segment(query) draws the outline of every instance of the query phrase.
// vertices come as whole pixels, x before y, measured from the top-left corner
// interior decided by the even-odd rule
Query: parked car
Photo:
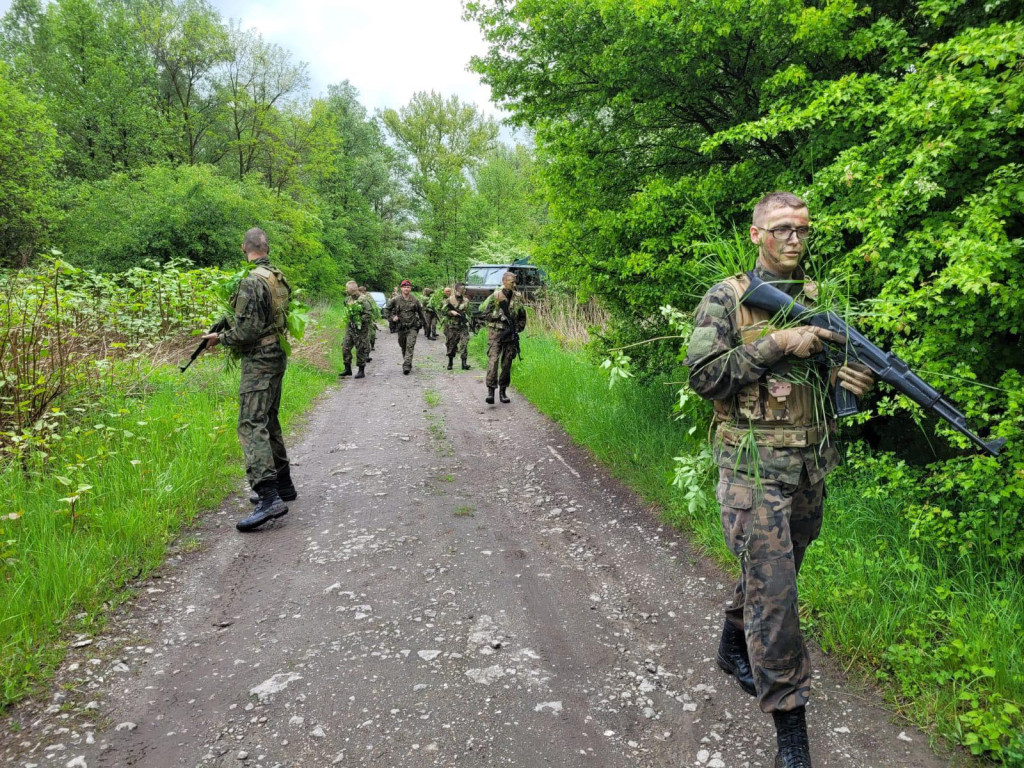
[[[384,293],[380,292],[372,291],[367,292],[374,301],[380,310],[381,308],[382,312],[387,303],[387,298]]]
[[[536,266],[522,261],[504,264],[475,264],[468,269],[465,281],[466,287],[466,294],[470,301],[471,310],[476,311],[481,303],[498,288],[502,286],[502,275],[508,271],[515,273],[517,290],[523,294],[528,300],[536,298],[543,292],[546,282],[546,276],[543,270]]]

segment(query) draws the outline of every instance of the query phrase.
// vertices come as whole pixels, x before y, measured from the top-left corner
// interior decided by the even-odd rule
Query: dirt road
[[[366,380],[347,380],[321,401],[291,449],[300,497],[283,520],[246,536],[233,529],[249,504],[240,496],[207,515],[198,534],[202,547],[188,537],[158,576],[139,586],[139,598],[111,620],[105,635],[70,651],[53,687],[53,699],[17,707],[3,727],[0,763],[15,766],[405,766],[703,766],[710,768],[771,766],[775,751],[771,719],[712,664],[728,580],[595,464],[558,429],[512,390],[512,405],[485,406],[481,371],[443,371],[443,344],[420,338],[413,375],[402,376],[395,337],[383,332]],[[872,693],[853,689],[815,653],[816,687],[809,719],[815,766],[937,768],[951,763],[931,754],[926,735],[891,722]]]

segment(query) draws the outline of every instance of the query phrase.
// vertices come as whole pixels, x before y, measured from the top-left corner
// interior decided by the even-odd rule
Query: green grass
[[[93,633],[103,624],[105,602],[115,603],[126,595],[123,587],[161,564],[168,544],[200,513],[215,506],[237,488],[244,467],[236,435],[238,370],[226,371],[221,357],[200,359],[184,376],[172,367],[151,369],[130,394],[117,391],[99,392],[83,409],[72,411],[79,426],[66,428],[60,441],[51,443],[49,469],[27,474],[15,465],[0,469],[0,486],[5,490],[4,514],[17,513],[17,520],[0,519],[0,678],[4,679],[0,709],[10,705],[42,683],[62,656],[70,633]],[[285,379],[281,418],[286,428],[335,380],[335,373],[301,362],[290,364]],[[90,486],[75,503],[75,520],[70,515],[69,496],[80,486]],[[183,551],[191,551],[200,545],[191,536],[183,542]]]
[[[453,509],[453,516],[460,517],[475,517],[475,509],[469,505],[459,505]]]
[[[869,680],[879,682],[892,708],[913,722],[1006,766],[1024,766],[1024,725],[1019,710],[1024,708],[1024,574],[999,567],[981,554],[955,559],[914,538],[900,507],[908,500],[879,490],[878,474],[868,467],[842,469],[829,479],[823,534],[809,550],[799,582],[804,624],[824,648]],[[528,400],[560,424],[576,442],[586,447],[616,476],[661,508],[666,521],[686,531],[691,539],[734,574],[737,566],[724,545],[713,490],[717,473],[698,474],[698,496],[671,485],[677,458],[697,456],[707,438],[702,432],[689,437],[684,426],[670,417],[677,387],[656,383],[644,386],[628,379],[609,390],[607,377],[581,353],[567,350],[548,337],[524,337],[523,358],[513,368],[513,384]],[[482,334],[474,338],[471,349],[481,363],[486,344]]]
[[[424,390],[424,397],[426,404],[432,408],[437,407],[441,401],[441,395],[437,390],[431,389]]]

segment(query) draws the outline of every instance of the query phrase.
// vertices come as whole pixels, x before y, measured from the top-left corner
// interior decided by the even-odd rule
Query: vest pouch
[[[742,420],[755,421],[765,421],[765,415],[758,384],[754,383],[745,387],[738,392],[735,397],[736,413]]]
[[[790,382],[785,381],[773,376],[769,376],[766,382],[765,413],[765,420],[786,422],[790,421],[790,399],[793,393],[794,385]]]

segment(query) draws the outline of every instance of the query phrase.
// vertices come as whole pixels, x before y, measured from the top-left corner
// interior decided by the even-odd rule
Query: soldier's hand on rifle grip
[[[219,337],[219,333],[209,333],[203,335],[202,338],[207,341],[207,349],[211,350],[215,347],[220,343]]]
[[[833,370],[833,381],[838,380],[840,386],[852,393],[858,398],[862,398],[873,388],[875,381],[874,377],[869,368],[861,363],[851,362]]]
[[[807,358],[822,352],[824,340],[839,344],[845,343],[846,339],[841,335],[828,330],[809,325],[775,331],[770,335],[785,356],[794,356],[800,358]]]

